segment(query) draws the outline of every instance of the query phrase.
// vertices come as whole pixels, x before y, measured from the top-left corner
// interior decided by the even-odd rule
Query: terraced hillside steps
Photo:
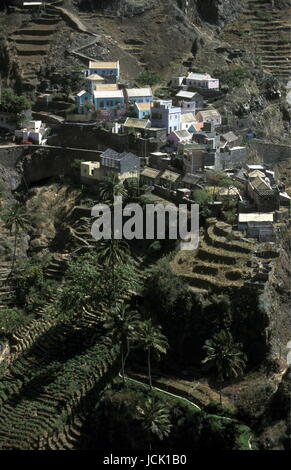
[[[268,265],[278,253],[264,249],[262,251],[257,242],[251,239],[244,239],[240,233],[233,231],[231,226],[223,222],[219,222],[215,219],[208,219],[204,236],[200,237],[199,247],[196,253],[179,253],[171,263],[171,266],[174,273],[182,278],[190,287],[195,293],[205,293],[210,291],[217,292],[223,292],[226,288],[236,289],[240,289],[252,280],[252,260],[257,263]]]
[[[291,32],[290,27],[291,5],[285,10],[280,10],[272,7],[272,1],[245,0],[244,5],[244,12],[236,24],[235,28],[241,32],[240,38],[233,36],[233,42],[237,41],[237,46],[242,47],[247,46],[251,51],[255,52],[256,56],[261,58],[261,64],[265,70],[282,79],[288,79],[291,74]],[[228,30],[233,30],[232,24]]]
[[[53,363],[48,356],[36,355],[33,350],[27,353],[16,360],[10,370],[10,374],[3,376],[0,385],[0,450],[73,449],[79,436],[82,425],[82,413],[91,410],[93,396],[96,403],[96,396],[118,372],[119,364],[119,347],[110,348],[100,343],[84,351],[76,354],[63,363]],[[59,339],[51,346],[55,349],[59,347]]]
[[[29,91],[34,89],[38,82],[37,76],[40,70],[41,65],[44,63],[45,57],[49,52],[52,41],[62,19],[58,11],[54,10],[51,12],[48,11],[50,3],[53,7],[54,4],[61,5],[62,1],[60,2],[46,2],[47,8],[41,10],[40,17],[32,21],[29,26],[21,27],[12,34],[9,39],[12,47],[16,53],[16,60],[22,80],[23,91]]]

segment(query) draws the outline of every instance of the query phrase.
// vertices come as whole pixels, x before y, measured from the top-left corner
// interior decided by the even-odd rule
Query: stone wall
[[[92,150],[56,147],[30,146],[14,146],[10,147],[0,148],[0,165],[5,168],[16,169],[23,178],[25,183],[28,185],[51,177],[55,177],[61,175],[74,175],[74,169],[73,164],[76,160],[89,161],[99,161],[101,151]]]
[[[281,144],[277,144],[270,142],[254,139],[250,141],[250,148],[256,151],[259,157],[264,163],[268,164],[272,164],[276,163],[280,161],[287,160],[291,158],[291,146]]]

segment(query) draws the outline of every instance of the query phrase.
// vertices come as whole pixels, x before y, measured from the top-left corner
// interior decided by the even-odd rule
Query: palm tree
[[[151,353],[152,349],[157,355],[159,359],[160,354],[166,354],[168,347],[169,347],[167,338],[161,333],[161,327],[154,325],[151,319],[149,319],[139,323],[139,326],[136,337],[144,349],[147,355],[148,371],[150,388],[152,389],[151,366]]]
[[[161,440],[165,437],[169,435],[172,426],[170,422],[170,417],[168,409],[164,407],[162,403],[150,397],[145,401],[143,406],[137,406],[136,410],[137,412],[137,419],[142,421],[142,426],[147,438],[149,445],[149,449],[152,450],[151,441],[152,437],[155,435]]]
[[[129,353],[129,349],[130,339],[133,338],[139,325],[140,317],[137,311],[133,310],[129,305],[122,304],[118,304],[111,314],[108,315],[104,322],[103,326],[110,331],[110,335],[114,338],[115,341],[120,343],[121,349],[121,360],[122,370],[123,384],[125,380],[125,376],[124,372],[126,359]]]
[[[125,197],[126,197],[127,193],[127,191],[123,183],[119,178],[118,174],[114,172],[111,172],[107,178],[106,180],[101,182],[99,188],[99,193],[102,200],[112,203],[114,202],[114,197],[120,196]]]
[[[122,263],[126,263],[130,256],[129,248],[127,243],[123,240],[119,240],[113,238],[108,240],[104,240],[97,244],[96,250],[98,259],[100,263],[112,268],[116,265]]]
[[[208,369],[213,373],[219,384],[220,404],[222,404],[222,397],[221,392],[223,383],[226,378],[234,378],[242,374],[246,364],[246,356],[241,350],[241,345],[237,343],[234,343],[231,333],[227,330],[221,330],[212,337],[212,339],[206,340],[205,344],[203,348],[206,352],[206,356],[201,363],[207,364]]]
[[[30,218],[25,208],[20,202],[16,202],[16,203],[6,209],[1,216],[1,217],[4,222],[5,227],[9,232],[11,236],[13,230],[14,228],[14,245],[12,261],[11,270],[11,274],[12,273],[15,265],[16,257],[17,241],[20,230],[25,231],[30,227],[31,223]]]
[[[116,294],[116,285],[115,281],[116,275],[116,268],[126,264],[131,260],[129,248],[127,243],[123,240],[108,239],[110,240],[104,240],[99,243],[96,248],[97,254],[97,258],[99,263],[104,266],[104,276],[105,282],[109,280],[113,287],[112,291],[110,295],[109,306],[111,309],[112,303],[112,298],[115,305],[117,301]]]

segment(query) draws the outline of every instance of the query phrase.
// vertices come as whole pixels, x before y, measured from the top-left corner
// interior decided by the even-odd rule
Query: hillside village
[[[88,68],[78,73],[83,75],[86,88],[78,92],[74,97],[75,104],[74,113],[67,115],[63,124],[73,122],[83,127],[83,135],[86,140],[86,126],[92,124],[107,131],[107,148],[100,156],[99,161],[82,161],[80,165],[80,181],[89,186],[97,185],[112,173],[116,173],[121,181],[138,179],[140,186],[147,186],[152,193],[163,197],[165,201],[194,200],[193,191],[206,191],[213,206],[212,213],[221,218],[224,199],[230,198],[238,203],[232,206],[231,223],[236,223],[237,229],[247,236],[256,238],[261,241],[274,242],[281,232],[288,217],[291,197],[286,193],[284,183],[277,180],[271,165],[262,163],[254,165],[248,164],[248,155],[247,142],[256,136],[250,131],[237,135],[232,131],[225,118],[205,98],[205,91],[219,92],[219,80],[206,73],[190,73],[184,77],[173,77],[167,92],[173,99],[156,99],[150,86],[131,88],[123,83],[119,60],[114,62],[89,61]],[[41,120],[24,120],[21,128],[14,131],[16,143],[24,145],[32,144],[49,145],[48,128]],[[142,143],[136,154],[128,153],[131,148],[125,148],[121,154],[110,148],[116,146],[116,138],[127,136]],[[46,98],[48,104],[54,95],[48,93],[36,96],[36,103]],[[17,123],[6,126],[7,117],[2,113],[1,126],[13,129]],[[218,190],[210,192],[214,180]],[[58,145],[58,141],[55,137],[53,145]]]
[[[274,9],[273,2],[257,0],[243,2],[242,13],[222,26],[205,25],[188,15],[193,5],[205,13],[204,6],[193,0],[170,3],[182,34],[193,27],[200,40],[190,50],[174,58],[163,78],[149,65],[139,31],[118,47],[114,30],[106,35],[91,25],[120,21],[118,34],[125,35],[128,19],[146,21],[151,9],[157,8],[157,29],[164,27],[162,7],[152,2],[111,2],[94,10],[93,2],[57,0],[45,2],[12,2],[7,11],[24,18],[7,37],[9,72],[3,79],[0,71],[0,450],[98,450],[116,446],[119,451],[153,449],[231,450],[286,449],[289,445],[288,394],[290,390],[290,365],[285,356],[290,348],[290,268],[288,255],[290,231],[290,85],[285,56],[285,41],[277,79],[273,57],[263,56],[264,65],[254,64],[262,90],[244,70],[244,51],[239,48],[240,35],[231,28],[248,18],[262,34],[260,22],[267,18],[256,9]],[[145,216],[148,204],[186,206],[189,223],[192,204],[199,204],[199,244],[194,250],[179,250],[179,241],[156,234],[150,239],[140,238],[96,241],[92,236],[93,208],[98,202],[114,208],[115,196],[123,196],[123,204],[138,204]],[[49,66],[49,47],[62,47],[57,30],[62,30],[71,46]],[[144,418],[148,411],[166,423],[161,432],[145,431]],[[214,347],[230,358],[229,369],[211,362]],[[234,50],[215,40],[217,35],[237,36]],[[230,63],[230,69],[214,73],[213,53],[222,67]],[[285,34],[285,25],[276,9],[275,24]],[[171,43],[171,54],[184,47]],[[164,60],[155,50],[151,61]]]

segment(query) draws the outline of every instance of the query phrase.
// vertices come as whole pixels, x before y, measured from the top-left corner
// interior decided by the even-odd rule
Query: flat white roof
[[[238,220],[241,223],[256,222],[273,222],[274,213],[261,213],[257,212],[259,213],[240,213],[238,219]]]
[[[194,72],[188,74],[187,79],[202,80],[216,80],[215,78],[211,77],[211,75],[206,73],[202,74],[198,73],[192,73]]]
[[[84,165],[94,167],[98,167],[100,166],[100,162],[92,161],[83,161],[85,162],[81,162],[81,166]]]
[[[246,167],[251,170],[263,170],[265,169],[263,165],[251,165],[247,164]]]

